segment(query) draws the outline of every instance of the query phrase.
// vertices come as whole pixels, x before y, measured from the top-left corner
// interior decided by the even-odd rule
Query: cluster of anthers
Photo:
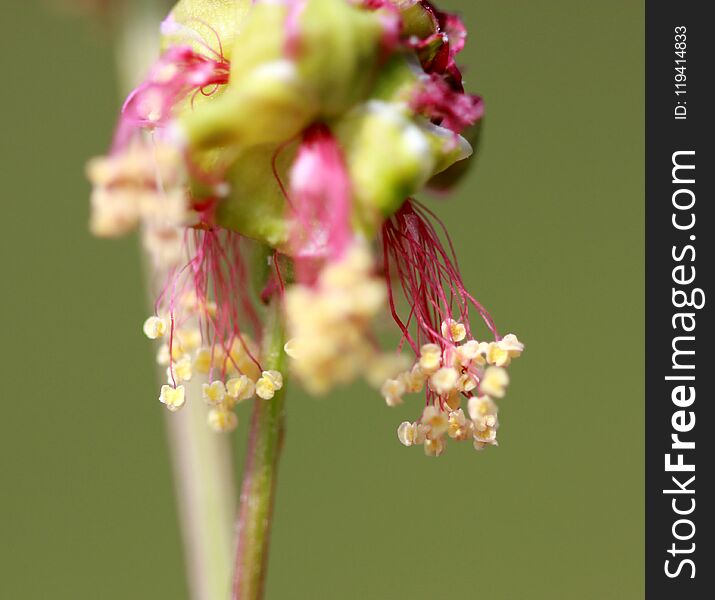
[[[471,339],[465,342],[466,330],[464,325],[452,320],[442,322],[442,335],[453,343],[443,349],[437,344],[426,344],[421,347],[419,358],[410,369],[385,382],[382,393],[388,406],[402,405],[404,394],[416,393],[426,389],[427,403],[419,420],[415,422],[403,422],[398,429],[398,438],[404,446],[423,445],[426,455],[439,456],[445,450],[445,436],[458,441],[472,440],[475,449],[481,450],[490,445],[497,445],[498,409],[494,399],[503,399],[509,379],[506,369],[513,358],[520,356],[524,348],[515,335],[509,334],[497,342],[481,342]],[[467,400],[467,417],[462,407],[463,399]]]
[[[166,369],[166,384],[162,385],[159,399],[172,413],[182,408],[186,401],[185,384],[191,381],[195,374],[206,380],[201,386],[202,397],[209,407],[208,423],[215,431],[230,432],[236,428],[238,421],[234,409],[238,404],[254,397],[269,401],[283,385],[282,373],[274,370],[262,371],[256,360],[257,346],[247,334],[239,338],[235,338],[228,349],[218,346],[209,347],[203,344],[201,330],[196,327],[172,327],[172,318],[153,315],[146,319],[143,329],[149,339],[162,341],[156,356],[157,363]],[[187,313],[195,315],[201,310],[215,314],[216,308],[211,302],[200,309],[195,296],[188,294],[182,300]]]
[[[284,321],[288,341],[283,348],[293,375],[310,393],[321,394],[361,376],[379,390],[390,407],[402,403],[405,395],[424,391],[426,402],[419,420],[400,424],[398,435],[403,445],[423,444],[427,455],[441,455],[447,438],[472,441],[477,449],[496,444],[497,407],[508,383],[506,367],[524,348],[514,335],[500,336],[489,314],[466,289],[448,233],[435,214],[411,196],[424,188],[447,190],[464,172],[484,109],[481,97],[467,93],[456,61],[467,40],[462,20],[424,0],[180,0],[161,26],[163,53],[124,104],[109,155],[91,161],[87,172],[93,185],[90,230],[103,238],[123,235],[139,227],[154,268],[155,309],[144,325],[145,335],[159,342],[157,360],[167,375],[158,400],[174,413],[185,405],[190,391],[208,403],[208,424],[217,431],[231,431],[237,426],[236,405],[250,398],[269,401],[283,388],[283,354],[274,352],[275,340],[266,333],[262,305],[270,305],[271,321]],[[375,324],[388,311],[402,334],[396,353],[380,351]],[[471,331],[470,310],[479,314],[494,341],[478,342]]]

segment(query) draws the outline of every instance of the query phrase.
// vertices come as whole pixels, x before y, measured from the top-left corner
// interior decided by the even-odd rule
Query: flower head
[[[448,440],[472,439],[477,448],[496,444],[497,421],[492,398],[502,398],[509,380],[505,370],[524,348],[515,335],[500,337],[488,312],[468,292],[446,231],[435,215],[412,197],[426,186],[451,182],[472,153],[471,142],[483,113],[482,98],[466,93],[456,60],[467,39],[462,20],[424,0],[181,0],[162,24],[162,52],[142,82],[125,100],[109,154],[89,162],[88,175],[93,185],[90,229],[99,236],[119,236],[139,228],[157,280],[154,310],[142,326],[146,336],[158,342],[157,362],[166,368],[167,380],[159,400],[174,412],[188,400],[182,383],[199,379],[211,428],[229,432],[237,426],[236,405],[252,397],[268,402],[283,391],[285,374],[267,366],[260,351],[264,330],[262,303],[280,304],[288,335],[284,350],[296,379],[311,393],[323,394],[360,376],[379,390],[388,406],[397,406],[413,393],[425,396],[418,420],[401,424],[397,436],[404,445],[423,445],[426,455],[442,455]],[[380,349],[378,330],[386,314],[392,316],[400,336],[397,351]],[[479,314],[492,340],[476,340],[470,315]]]

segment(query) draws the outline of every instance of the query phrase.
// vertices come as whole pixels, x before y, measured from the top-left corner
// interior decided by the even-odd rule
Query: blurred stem
[[[255,399],[246,463],[240,499],[240,512],[237,530],[238,542],[234,575],[233,600],[259,600],[263,595],[268,559],[268,551],[278,464],[283,443],[285,423],[284,412],[285,385],[271,400]],[[285,374],[284,331],[278,298],[274,298],[268,308],[263,345],[263,367],[267,370],[276,370]]]
[[[166,419],[182,533],[189,586],[193,600],[221,600],[230,598],[233,548],[233,527],[236,511],[236,489],[230,438],[214,433],[207,425],[207,408],[201,400],[201,382],[193,381],[187,387],[187,395],[194,400],[188,402],[183,410],[175,414],[168,414]],[[167,10],[167,3],[157,0],[134,0],[126,4],[117,38],[117,61],[121,90],[125,93],[136,85],[159,54],[159,24]],[[163,274],[156,272],[145,258],[148,288]],[[163,378],[163,369],[159,375]]]

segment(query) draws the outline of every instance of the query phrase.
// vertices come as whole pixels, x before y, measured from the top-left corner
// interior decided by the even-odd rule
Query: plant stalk
[[[271,400],[255,399],[247,455],[240,498],[240,511],[237,527],[237,547],[234,573],[233,600],[259,600],[263,597],[268,559],[268,551],[279,460],[284,438],[285,426],[284,404],[285,384]],[[276,370],[285,374],[284,331],[278,298],[273,298],[268,310],[263,345],[263,367],[267,370]]]
[[[230,598],[233,549],[234,545],[233,532],[237,504],[235,478],[230,437],[213,432],[207,425],[208,409],[201,400],[201,382],[195,380],[186,385],[189,400],[183,410],[173,414],[167,414],[166,421],[190,592],[192,600],[221,600]],[[134,0],[125,5],[117,38],[116,53],[120,86],[123,94],[133,88],[147,72],[159,51],[159,25],[169,5],[163,0]],[[145,255],[144,262],[148,290],[162,278]],[[158,375],[164,379],[163,368]]]

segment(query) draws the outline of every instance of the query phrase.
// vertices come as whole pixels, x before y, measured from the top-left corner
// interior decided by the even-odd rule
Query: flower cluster
[[[496,409],[491,398],[500,398],[507,383],[504,367],[524,349],[514,336],[500,337],[489,314],[465,288],[449,237],[434,213],[411,197],[425,187],[448,188],[460,178],[470,157],[484,108],[480,97],[466,93],[457,60],[468,35],[460,19],[424,0],[180,0],[162,24],[162,54],[124,104],[109,155],[92,160],[87,171],[93,185],[90,230],[102,237],[122,236],[138,227],[154,268],[156,300],[153,314],[144,324],[145,335],[160,342],[157,360],[167,370],[159,401],[174,412],[189,402],[187,382],[194,381],[208,407],[208,425],[221,432],[236,428],[236,405],[253,396],[269,402],[283,387],[282,361],[276,362],[265,347],[264,305],[277,307],[285,322],[290,370],[310,393],[321,394],[361,376],[381,391],[389,406],[401,403],[405,394],[425,391],[426,407],[420,421],[399,427],[402,443],[423,443],[428,454],[441,454],[444,434],[455,439],[474,439],[477,446],[496,443]],[[390,313],[402,334],[397,352],[383,352],[377,343],[380,315]],[[477,343],[471,332],[470,310],[479,314],[495,341]],[[467,400],[469,419],[458,405]]]
[[[398,439],[406,446],[424,444],[425,453],[434,456],[441,455],[445,446],[444,434],[457,441],[471,440],[478,451],[489,445],[497,445],[496,433],[498,428],[497,407],[493,398],[502,399],[509,381],[506,369],[512,359],[521,355],[524,347],[512,333],[496,342],[465,341],[466,327],[450,319],[442,323],[442,335],[453,343],[443,348],[437,344],[422,345],[419,358],[411,368],[384,383],[382,393],[389,407],[403,403],[403,394],[419,392],[426,388],[427,403],[418,422],[403,422],[398,429]],[[462,407],[463,398],[467,400],[468,420]]]

